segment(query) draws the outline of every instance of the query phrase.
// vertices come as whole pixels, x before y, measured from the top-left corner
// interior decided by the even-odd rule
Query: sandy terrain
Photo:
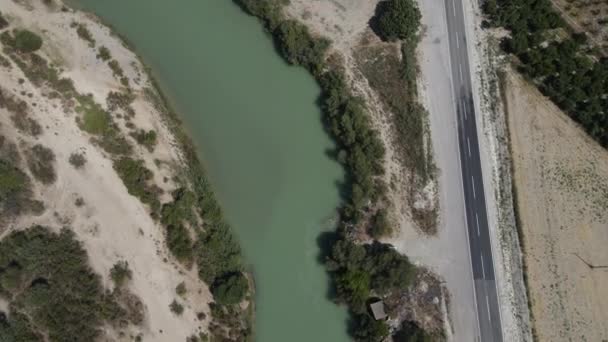
[[[594,266],[608,266],[608,255],[606,248],[608,241],[608,153],[593,141],[549,100],[542,97],[536,88],[523,81],[519,76],[509,73],[506,78],[506,93],[508,116],[514,165],[514,178],[517,189],[517,205],[523,240],[527,279],[530,294],[534,331],[539,341],[607,341],[608,334],[608,268],[590,268],[586,262]]]
[[[182,341],[208,324],[197,319],[197,312],[209,312],[207,304],[212,301],[207,286],[199,280],[195,270],[187,270],[177,265],[166,249],[162,226],[150,217],[149,209],[136,198],[130,195],[113,168],[111,160],[98,146],[91,143],[90,137],[77,126],[75,110],[63,107],[61,103],[46,96],[44,90],[31,83],[14,63],[10,68],[0,67],[0,86],[8,93],[29,103],[30,114],[43,128],[42,134],[33,138],[14,129],[8,112],[0,108],[0,133],[23,148],[39,143],[52,149],[56,156],[57,180],[50,186],[36,185],[36,197],[45,201],[46,211],[39,217],[25,217],[3,230],[2,234],[34,224],[40,224],[58,229],[65,225],[72,227],[88,252],[93,269],[102,276],[106,288],[113,288],[108,271],[118,260],[127,260],[134,275],[127,288],[141,299],[145,308],[145,321],[142,327],[129,327],[124,337],[109,327],[106,332],[108,340],[131,340],[133,335],[142,334],[144,341]],[[77,90],[83,93],[91,93],[96,101],[106,107],[106,96],[110,91],[120,89],[120,84],[106,63],[96,57],[97,51],[77,35],[75,29],[69,25],[75,21],[86,25],[99,46],[106,45],[123,69],[136,96],[133,106],[136,113],[132,121],[138,128],[155,129],[159,142],[152,153],[133,142],[136,157],[144,159],[148,168],[154,172],[156,184],[167,194],[175,187],[170,180],[175,172],[169,165],[179,163],[181,153],[175,148],[173,136],[165,125],[161,115],[143,96],[143,88],[150,86],[142,64],[108,29],[85,14],[46,8],[41,1],[24,1],[0,0],[0,8],[13,27],[25,27],[43,36],[44,44],[40,54],[62,68],[61,76],[72,78]],[[188,291],[185,299],[178,299],[186,308],[180,317],[170,312],[169,305],[176,298],[175,289],[184,280]],[[76,169],[67,161],[72,152],[83,152],[87,161],[83,169]],[[125,130],[125,121],[114,117],[121,130]],[[74,203],[80,196],[85,204],[79,207]],[[155,165],[155,158],[163,162]]]

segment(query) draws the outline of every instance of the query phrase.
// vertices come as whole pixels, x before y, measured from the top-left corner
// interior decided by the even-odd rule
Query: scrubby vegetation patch
[[[11,233],[0,242],[0,295],[10,302],[9,311],[0,316],[0,341],[64,341],[85,342],[92,341],[99,337],[101,326],[106,322],[112,322],[122,317],[124,313],[108,292],[102,287],[100,279],[88,266],[86,253],[69,229],[63,229],[58,235],[45,228],[38,226],[26,230]]]

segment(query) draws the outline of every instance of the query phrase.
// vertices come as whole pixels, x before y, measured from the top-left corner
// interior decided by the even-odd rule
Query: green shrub
[[[86,26],[87,25],[81,24],[77,24],[77,33],[80,38],[88,42],[90,47],[94,47],[96,42],[91,33]]]
[[[13,217],[25,213],[41,214],[44,209],[43,203],[32,199],[31,183],[28,176],[18,168],[14,166],[14,163],[9,159],[18,159],[19,155],[17,153],[15,156],[4,159],[0,156],[0,222],[4,219]],[[7,154],[11,155],[14,151],[8,151]],[[0,140],[0,147],[2,147],[1,138]]]
[[[327,267],[333,277],[338,301],[347,303],[352,311],[358,314],[365,313],[365,304],[372,292],[376,295],[381,297],[395,290],[404,290],[408,288],[415,270],[406,257],[398,253],[389,245],[376,242],[369,245],[360,245],[344,239],[340,239],[334,244],[326,262]]]
[[[14,45],[16,49],[23,53],[30,53],[39,50],[42,46],[43,41],[41,37],[35,33],[31,31],[23,29],[24,30],[16,30],[14,34]]]
[[[137,142],[139,144],[145,147],[149,152],[153,152],[154,149],[157,143],[157,133],[153,130],[147,131],[140,129],[135,132],[131,133],[133,137]]]
[[[231,273],[240,272],[242,267],[241,262],[241,251],[235,238],[229,230],[228,225],[224,222],[218,222],[208,226],[205,232],[201,233],[198,241],[197,252],[198,252],[197,259],[199,267],[199,273],[202,279],[208,284],[213,284],[216,279]]]
[[[83,118],[81,128],[88,133],[98,135],[107,134],[111,128],[112,120],[110,114],[107,112],[89,96],[84,96],[79,99],[80,106],[76,109],[83,114]]]
[[[365,313],[363,314],[357,315],[353,318],[354,324],[351,325],[351,334],[357,342],[381,342],[385,341],[389,335],[389,326],[384,320],[377,320]]]
[[[399,39],[411,41],[416,37],[420,26],[421,15],[418,7],[414,0],[386,0],[378,3],[376,11],[376,16],[371,20],[372,27],[381,38],[390,41]]]
[[[153,173],[145,167],[143,160],[135,160],[129,157],[123,157],[113,162],[113,166],[125,185],[129,193],[130,194],[140,199],[142,203],[150,205],[153,212],[156,212],[160,207],[160,203],[157,194],[159,190],[147,183],[153,178]]]
[[[129,92],[119,92],[111,91],[108,95],[106,99],[107,106],[110,111],[114,111],[118,109],[122,109],[127,115],[133,116],[135,113],[131,105],[135,98],[133,94]]]
[[[120,287],[124,285],[128,281],[132,278],[132,272],[130,269],[127,261],[122,260],[114,264],[110,271],[110,276],[114,283],[116,287]]]
[[[382,209],[377,212],[372,221],[369,229],[369,233],[374,239],[378,239],[389,236],[392,232],[392,228],[390,222],[388,218],[388,214],[386,209]]]
[[[174,256],[180,261],[185,262],[189,262],[191,259],[193,251],[193,243],[189,233],[187,229],[182,225],[177,225],[175,226],[168,226],[167,229],[166,242],[169,249]]]
[[[124,76],[124,72],[118,61],[114,60],[112,60],[108,62],[108,65],[112,71],[115,77],[119,78]]]
[[[305,25],[301,24],[294,20],[285,20],[279,24],[275,31],[275,36],[279,46],[280,51],[285,58],[289,63],[304,66],[315,73],[320,72],[319,68],[330,42],[324,39],[313,39]]]
[[[14,199],[18,194],[22,193],[28,189],[28,185],[27,176],[17,168],[12,165],[7,161],[0,159],[0,203],[5,203]]]
[[[110,50],[106,47],[105,46],[101,46],[98,51],[97,58],[98,58],[104,61],[108,61],[112,58]]]
[[[184,282],[180,282],[182,283],[178,284],[175,290],[177,295],[178,295],[181,297],[185,296],[187,292],[187,290],[186,286]]]
[[[0,242],[0,289],[10,301],[9,315],[0,320],[0,341],[39,341],[43,340],[85,342],[96,340],[100,335],[101,328],[104,322],[111,322],[123,317],[124,313],[102,287],[100,277],[92,271],[88,265],[87,255],[70,230],[65,228],[58,235],[40,226],[21,231],[12,232]],[[47,338],[40,338],[43,333]]]
[[[103,149],[107,152],[114,155],[129,155],[132,151],[132,146],[121,133],[113,121],[109,113],[104,110],[99,104],[95,102],[91,96],[79,96],[78,97],[79,106],[75,109],[83,115],[79,125],[83,130],[97,136],[101,139],[96,140]]]
[[[0,12],[0,30],[2,30],[8,27],[9,25],[8,21],[6,20],[2,14],[2,12]]]
[[[184,309],[183,305],[182,305],[175,300],[173,300],[173,301],[169,306],[171,311],[177,315],[179,316],[183,314]]]
[[[211,291],[216,302],[226,305],[231,305],[240,303],[246,296],[249,290],[248,279],[240,272],[238,273],[234,273],[218,279],[212,284]]]
[[[28,154],[28,166],[33,176],[41,182],[48,185],[54,183],[56,179],[56,174],[54,166],[55,158],[54,152],[50,149],[39,144],[35,144],[30,150]]]
[[[75,152],[71,154],[70,153],[69,162],[74,168],[79,169],[83,167],[86,163],[87,160],[86,160],[85,156],[81,153],[79,153]]]

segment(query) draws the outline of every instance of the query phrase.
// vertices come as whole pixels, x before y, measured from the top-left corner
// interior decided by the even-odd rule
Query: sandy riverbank
[[[177,263],[166,248],[164,230],[158,221],[151,218],[150,209],[137,198],[131,195],[113,167],[112,157],[96,143],[91,135],[81,129],[76,108],[49,94],[53,91],[34,82],[12,61],[9,66],[0,67],[0,86],[6,95],[27,102],[29,117],[38,123],[43,131],[33,136],[16,128],[8,110],[0,109],[0,133],[22,151],[35,144],[40,144],[51,149],[55,155],[56,181],[49,185],[36,183],[34,189],[35,196],[44,202],[45,210],[40,216],[22,216],[13,221],[1,234],[35,224],[41,224],[58,229],[65,225],[71,226],[86,249],[93,269],[102,276],[105,287],[112,288],[108,270],[119,260],[127,260],[133,274],[127,289],[140,298],[144,306],[145,319],[142,325],[117,328],[108,327],[104,330],[108,340],[131,340],[132,336],[141,335],[144,341],[184,341],[187,337],[207,329],[208,321],[198,313],[209,313],[208,303],[212,301],[207,285],[199,280],[196,268],[187,269]],[[143,160],[145,167],[153,172],[153,178],[148,182],[156,186],[161,202],[170,200],[170,193],[177,187],[173,180],[178,174],[182,160],[182,152],[162,113],[146,94],[154,89],[142,63],[111,31],[92,16],[65,8],[55,2],[48,6],[38,1],[20,1],[0,0],[0,9],[11,25],[8,29],[26,28],[40,35],[43,40],[42,49],[37,53],[56,67],[60,77],[69,78],[79,93],[92,95],[92,99],[110,113],[118,129],[133,147],[132,157]],[[120,110],[109,110],[107,100],[109,92],[125,92],[125,81],[134,96],[131,106],[134,111],[133,116]],[[136,142],[130,133],[135,130],[156,131],[156,142],[152,150]],[[118,78],[106,62],[98,56],[100,46],[105,46],[122,70],[123,76]],[[73,152],[85,156],[86,162],[82,168],[76,168],[68,161]],[[185,307],[181,316],[172,313],[168,306],[175,299]],[[78,35],[76,24],[86,27],[94,44]],[[183,281],[188,291],[183,298],[177,295],[175,289]]]

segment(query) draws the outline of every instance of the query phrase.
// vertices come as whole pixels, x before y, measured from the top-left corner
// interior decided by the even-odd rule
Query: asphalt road
[[[460,161],[464,194],[465,210],[476,301],[479,330],[479,341],[503,341],[501,322],[495,277],[494,267],[486,207],[474,104],[472,95],[471,76],[467,46],[464,12],[462,0],[444,0],[445,4],[449,41],[453,92],[457,110]]]

